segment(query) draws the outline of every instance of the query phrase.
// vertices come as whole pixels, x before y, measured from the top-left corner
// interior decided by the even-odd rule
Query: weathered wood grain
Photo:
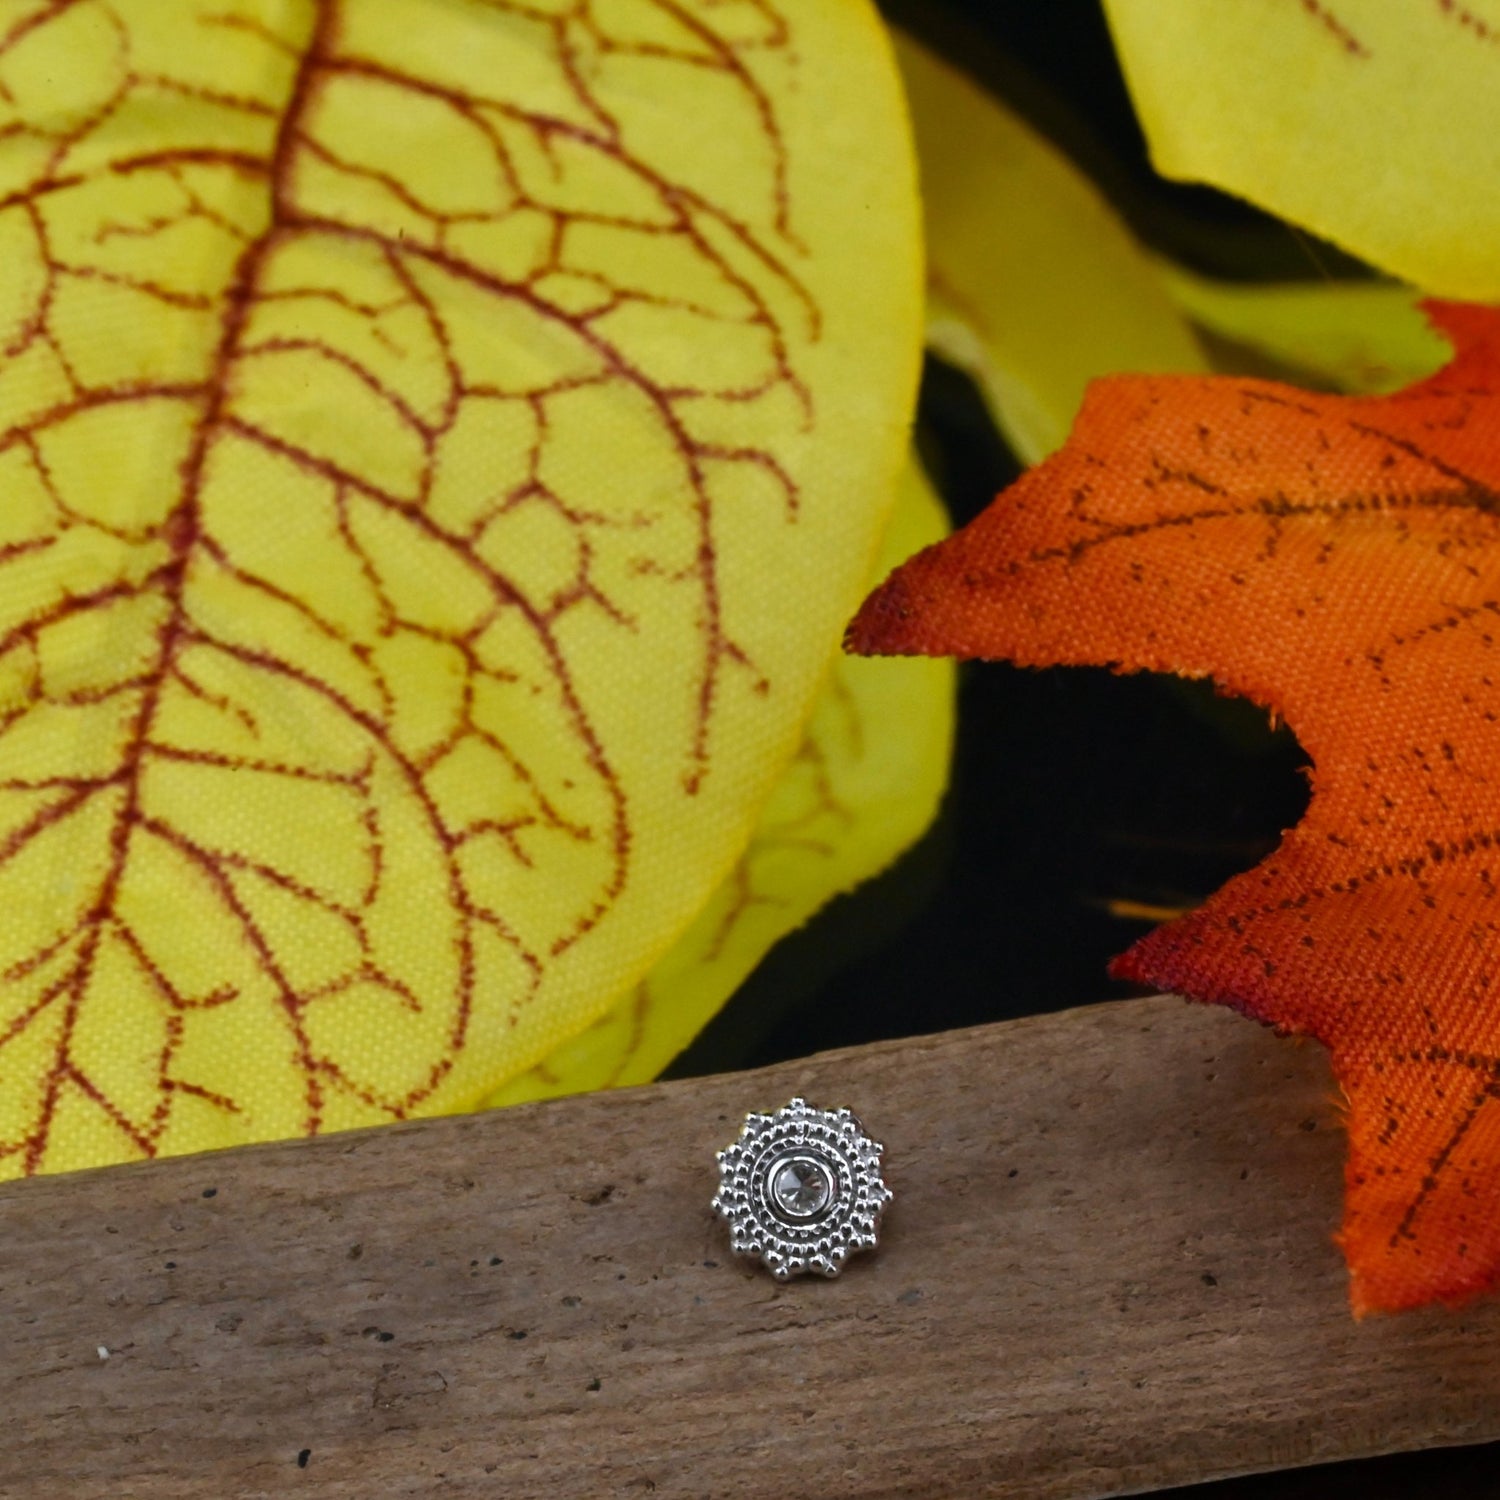
[[[1500,1436],[1500,1304],[1353,1323],[1334,1245],[1342,1147],[1322,1052],[1277,1040],[1235,1016],[1159,998],[834,1054],[779,1068],[319,1140],[13,1184],[0,1191],[1,1496],[10,1497],[234,1496],[777,1497],[1097,1496],[1253,1469]],[[708,1207],[713,1157],[748,1108],[777,1106],[793,1093],[854,1106],[886,1146],[896,1197],[881,1250],[833,1282],[776,1283],[730,1258]]]

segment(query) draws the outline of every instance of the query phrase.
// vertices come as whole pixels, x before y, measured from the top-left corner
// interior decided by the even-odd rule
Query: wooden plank
[[[1158,998],[834,1054],[778,1068],[304,1142],[12,1184],[0,1191],[1,1493],[8,1497],[232,1496],[787,1497],[1097,1496],[1257,1469],[1500,1436],[1500,1303],[1353,1323],[1334,1246],[1343,1149],[1321,1050],[1279,1041],[1233,1015]],[[855,1107],[884,1142],[896,1197],[881,1250],[833,1282],[776,1283],[730,1257],[708,1208],[714,1153],[750,1108],[778,1106],[794,1093]]]

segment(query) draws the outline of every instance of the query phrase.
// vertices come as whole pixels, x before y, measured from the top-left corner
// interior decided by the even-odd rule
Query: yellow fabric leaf
[[[959,70],[898,33],[897,54],[912,114],[918,152],[928,253],[928,346],[976,380],[1012,450],[1031,463],[1062,445],[1090,378],[1115,371],[1197,370],[1204,366],[1192,335],[1164,292],[1149,260],[1096,189],[1060,152]]]
[[[660,958],[734,864],[802,729],[876,549],[897,487],[919,352],[920,267],[912,166],[884,32],[864,3],[525,5],[471,0],[41,0],[0,6],[0,1126],[3,1171],[49,1170],[467,1108],[585,1027]]]
[[[1308,228],[1405,280],[1442,295],[1479,301],[1500,298],[1500,202],[1493,185],[1500,176],[1500,16],[1493,7],[1405,0],[1303,0],[1303,4],[1244,0],[1165,6],[1157,0],[1105,0],[1105,7],[1156,168],[1167,176],[1211,183]]]
[[[946,659],[870,659],[840,656],[834,663],[797,755],[763,809],[754,836],[732,872],[674,948],[594,1025],[496,1093],[488,1102],[499,1105],[651,1080],[695,1036],[777,940],[806,921],[828,900],[878,873],[923,831],[934,814],[944,786],[953,732],[954,663]],[[942,538],[948,527],[941,507],[914,457],[908,464],[898,504],[871,584],[904,559]]]
[[[1437,334],[1417,305],[1418,293],[1398,284],[1343,281],[1282,283],[1233,283],[1203,277],[1163,260],[1158,269],[1173,300],[1196,325],[1219,338],[1267,359],[1290,380],[1353,393],[1383,393],[1399,389],[1435,371],[1452,357],[1450,346]]]

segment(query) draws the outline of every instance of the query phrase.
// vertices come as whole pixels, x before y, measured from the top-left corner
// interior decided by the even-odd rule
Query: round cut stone
[[[775,1207],[790,1218],[807,1219],[821,1213],[828,1205],[833,1195],[833,1185],[830,1172],[824,1164],[810,1157],[798,1156],[782,1160],[771,1169],[770,1195]]]

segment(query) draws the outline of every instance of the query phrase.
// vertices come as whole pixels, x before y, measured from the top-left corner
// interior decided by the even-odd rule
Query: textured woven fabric
[[[1284,1031],[1310,1033],[1327,1044],[1346,1097],[1350,1147],[1343,1235],[1358,1311],[1464,1298],[1500,1278],[1500,600],[1500,313],[1440,303],[1430,310],[1457,347],[1455,361],[1434,377],[1389,397],[1330,397],[1240,378],[1114,378],[1094,386],[1065,449],[1025,477],[968,528],[904,566],[864,607],[851,634],[858,649],[1004,658],[1027,665],[1097,664],[1207,677],[1285,717],[1314,761],[1311,807],[1274,855],[1185,918],[1156,931],[1117,963],[1122,975],[1239,1009]]]
[[[1500,299],[1500,201],[1492,189],[1500,163],[1500,27],[1492,8],[1456,0],[1414,5],[1407,0],[1361,0],[1357,6],[1322,0],[1268,7],[1262,0],[1218,0],[1213,4],[1163,7],[1157,0],[1105,0],[1104,6],[1155,168],[1168,176],[1212,184],[1278,214],[1429,293],[1479,300]]]
[[[469,1107],[575,1035],[641,982],[733,868],[771,791],[797,752],[844,620],[865,584],[898,487],[919,354],[919,244],[913,174],[894,67],[872,9],[846,0],[800,0],[796,7],[620,4],[562,10],[455,0],[102,0],[8,8],[0,35],[0,1040],[0,1168],[54,1169]]]

